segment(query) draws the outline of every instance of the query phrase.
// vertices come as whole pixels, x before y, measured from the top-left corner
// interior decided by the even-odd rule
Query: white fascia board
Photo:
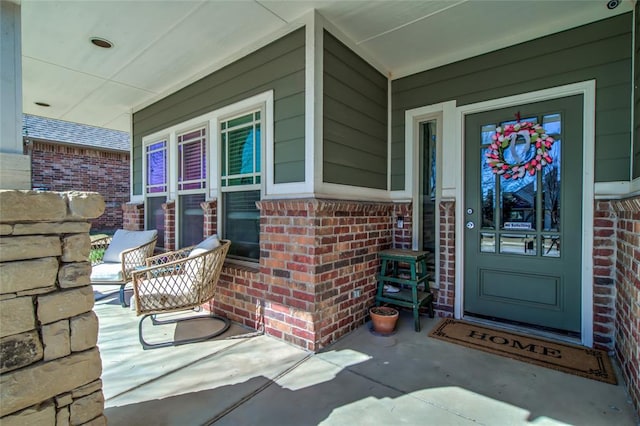
[[[392,201],[389,191],[379,189],[367,188],[345,185],[329,183],[322,183],[313,196],[319,198],[325,198],[347,200],[370,202],[388,202]]]
[[[601,182],[595,182],[595,199],[623,199],[640,195],[640,178],[637,178],[632,181]]]

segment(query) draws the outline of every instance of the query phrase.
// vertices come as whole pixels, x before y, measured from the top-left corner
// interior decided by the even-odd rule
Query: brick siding
[[[443,317],[453,317],[455,298],[455,264],[456,260],[455,253],[455,201],[440,201],[440,222],[439,249],[440,253],[439,262],[439,280],[437,292],[434,296],[436,315]]]
[[[640,271],[640,196],[630,199],[613,201],[611,205],[617,217],[616,234],[616,243],[615,276],[616,286],[615,309],[615,344],[616,354],[622,370],[630,397],[635,405],[637,412],[640,413]]]
[[[164,213],[164,226],[165,230],[164,237],[164,245],[162,246],[165,250],[170,251],[176,250],[176,228],[175,224],[176,216],[176,205],[175,200],[170,200],[163,204],[162,206]]]
[[[411,247],[412,223],[412,205],[405,203],[382,203],[309,199],[293,200],[260,200],[260,262],[250,267],[227,262],[223,269],[216,298],[206,307],[235,321],[311,351],[318,351],[365,322],[368,308],[374,303],[379,265],[378,252],[391,247],[402,248]],[[594,266],[593,276],[594,346],[607,350],[616,350],[632,398],[638,406],[638,387],[640,330],[637,320],[640,307],[640,198],[615,201],[600,200],[595,203],[593,252]],[[448,317],[453,315],[455,300],[455,201],[444,200],[440,202],[439,257],[439,282],[435,284],[435,308],[437,316]],[[127,204],[123,206],[126,229],[143,229],[143,204]],[[218,203],[214,200],[201,203],[205,214],[203,238],[216,232]],[[166,245],[173,248],[175,244],[175,202],[169,201],[163,206],[165,213]],[[397,228],[398,215],[404,218],[404,228]]]
[[[594,329],[593,338],[595,347],[606,350],[613,350],[615,319],[615,282],[616,274],[615,265],[616,243],[615,239],[617,218],[610,201],[599,200],[595,202],[594,215],[593,267],[593,313]]]
[[[145,229],[144,218],[144,203],[135,203],[127,203],[122,205],[123,219],[123,227],[124,229],[133,231]]]
[[[104,198],[106,205],[104,214],[98,218],[91,221],[92,231],[111,231],[123,227],[123,217],[121,205],[129,200],[130,165],[128,152],[109,152],[91,148],[71,146],[41,141],[33,141],[30,148],[32,172],[32,188],[44,188],[51,191],[92,191],[100,193]]]

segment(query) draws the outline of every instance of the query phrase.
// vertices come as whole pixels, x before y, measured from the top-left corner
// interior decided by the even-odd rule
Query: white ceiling
[[[305,14],[315,9],[351,40],[358,51],[394,78],[410,74],[632,10],[632,0],[625,0],[614,10],[606,9],[607,0],[404,0],[299,0],[99,1],[95,0],[67,1],[22,0],[23,109],[25,113],[120,130],[129,131],[131,113],[208,73],[285,32]],[[91,36],[106,38],[114,43],[113,49],[99,49],[88,42]],[[49,102],[49,108],[36,106],[35,102]]]

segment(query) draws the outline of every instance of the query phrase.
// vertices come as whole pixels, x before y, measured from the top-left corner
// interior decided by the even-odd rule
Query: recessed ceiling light
[[[93,45],[103,48],[108,49],[113,47],[113,43],[103,38],[96,37],[92,37],[90,40]]]
[[[49,107],[52,106],[48,103],[42,102],[35,102],[34,101],[35,105],[43,107]]]
[[[607,3],[607,8],[611,10],[614,9],[619,6],[620,2],[620,0],[609,0]]]

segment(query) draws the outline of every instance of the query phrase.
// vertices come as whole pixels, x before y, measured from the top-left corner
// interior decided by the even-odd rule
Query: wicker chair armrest
[[[221,245],[214,249],[191,255],[173,261],[138,269],[132,272],[132,281],[137,314],[160,313],[188,309],[198,306],[210,300],[214,297],[216,285],[230,245],[229,240],[221,240]],[[188,248],[177,251],[183,253],[192,251]]]
[[[133,248],[125,250],[121,253],[123,276],[127,278],[131,277],[131,271],[137,268],[145,266],[145,262],[147,258],[153,255],[157,238],[155,238],[149,242]]]
[[[148,257],[146,260],[146,266],[148,267],[156,265],[160,265],[168,263],[188,257],[189,253],[196,246],[190,246],[178,250],[157,255]]]
[[[90,249],[91,250],[90,259],[92,265],[96,265],[103,262],[103,257],[105,252],[112,240],[112,236],[106,236],[99,238],[92,241]]]
[[[194,258],[185,257],[180,259],[169,262],[143,267],[139,267],[132,271],[131,274],[134,286],[135,288],[136,282],[147,279],[176,275],[183,275],[188,272],[182,266]]]

